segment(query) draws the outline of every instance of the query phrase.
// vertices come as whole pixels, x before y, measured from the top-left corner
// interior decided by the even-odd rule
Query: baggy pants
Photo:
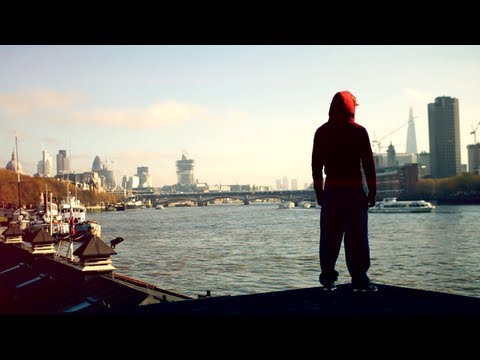
[[[337,280],[339,274],[335,269],[343,238],[346,264],[354,286],[368,285],[370,281],[367,275],[370,265],[370,253],[368,235],[368,199],[362,188],[331,188],[325,187],[322,198],[320,221],[320,239],[319,250],[321,273],[319,281],[323,284]]]

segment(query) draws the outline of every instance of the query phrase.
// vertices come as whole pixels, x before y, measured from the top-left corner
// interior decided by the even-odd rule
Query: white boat
[[[299,202],[298,206],[306,209],[310,209],[312,205],[310,202],[306,201],[301,201],[303,202]]]
[[[49,224],[50,220],[55,221],[61,221],[63,217],[62,216],[59,212],[57,204],[52,202],[47,202],[47,206],[45,207],[44,203],[40,203],[40,209],[38,213],[45,222]],[[52,219],[49,218],[52,217]]]
[[[51,225],[47,222],[43,220],[31,221],[27,229],[31,232],[35,232],[41,229],[43,229],[48,232],[50,231],[50,225],[52,229],[52,233],[55,237],[60,236],[65,236],[70,233],[70,228],[68,223],[61,221],[52,221]]]
[[[398,201],[395,196],[390,198],[386,198],[381,201],[376,202],[375,206],[369,208],[369,212],[374,213],[427,213],[431,212],[436,208],[431,203],[424,200],[408,200]]]
[[[165,209],[164,208],[164,206],[160,204],[158,204],[155,208],[159,210]]]
[[[62,201],[59,206],[59,211],[62,216],[62,221],[67,224],[71,223],[72,215],[75,233],[74,237],[75,241],[83,241],[85,238],[84,234],[92,234],[101,237],[101,226],[98,222],[94,221],[90,221],[86,219],[86,207],[79,200],[74,197],[68,197],[66,201]],[[68,234],[63,234],[66,235],[70,234],[69,230]]]
[[[136,199],[134,195],[130,195],[132,196],[129,196],[125,204],[125,209],[141,209],[143,204],[142,201]]]
[[[86,208],[79,200],[74,197],[70,197],[66,201],[62,201],[59,206],[59,212],[62,217],[62,220],[66,222],[70,222],[70,218],[73,216],[75,223],[82,223],[86,222]]]
[[[284,209],[293,208],[295,207],[295,203],[292,201],[281,201],[279,204],[279,208]]]

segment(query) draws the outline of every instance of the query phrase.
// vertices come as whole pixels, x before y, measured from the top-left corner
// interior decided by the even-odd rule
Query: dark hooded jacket
[[[320,204],[324,187],[322,170],[326,174],[325,187],[350,188],[363,187],[362,167],[364,172],[368,191],[369,204],[373,205],[376,197],[376,170],[371,146],[368,133],[364,127],[354,122],[355,115],[356,99],[349,91],[343,91],[335,94],[330,106],[328,122],[318,128],[315,134],[312,155],[312,173],[317,200]]]

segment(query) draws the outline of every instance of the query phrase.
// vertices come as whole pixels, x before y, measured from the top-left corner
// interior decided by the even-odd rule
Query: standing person
[[[335,94],[330,105],[328,121],[317,129],[314,138],[312,157],[312,173],[317,201],[321,206],[320,225],[320,239],[319,250],[321,271],[319,279],[325,290],[335,290],[338,273],[335,269],[343,238],[346,262],[354,291],[376,291],[377,287],[371,283],[367,275],[370,265],[370,253],[368,237],[368,207],[375,206],[376,196],[376,170],[367,129],[355,122],[355,109],[358,105],[355,97],[348,91],[342,91]],[[364,179],[369,193],[365,192]],[[324,187],[323,172],[326,174]]]

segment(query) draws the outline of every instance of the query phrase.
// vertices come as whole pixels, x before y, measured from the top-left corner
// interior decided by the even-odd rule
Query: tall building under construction
[[[195,181],[194,180],[193,168],[194,170],[194,160],[188,159],[185,153],[183,153],[181,160],[177,160],[176,163],[178,184],[183,185],[194,185]]]

